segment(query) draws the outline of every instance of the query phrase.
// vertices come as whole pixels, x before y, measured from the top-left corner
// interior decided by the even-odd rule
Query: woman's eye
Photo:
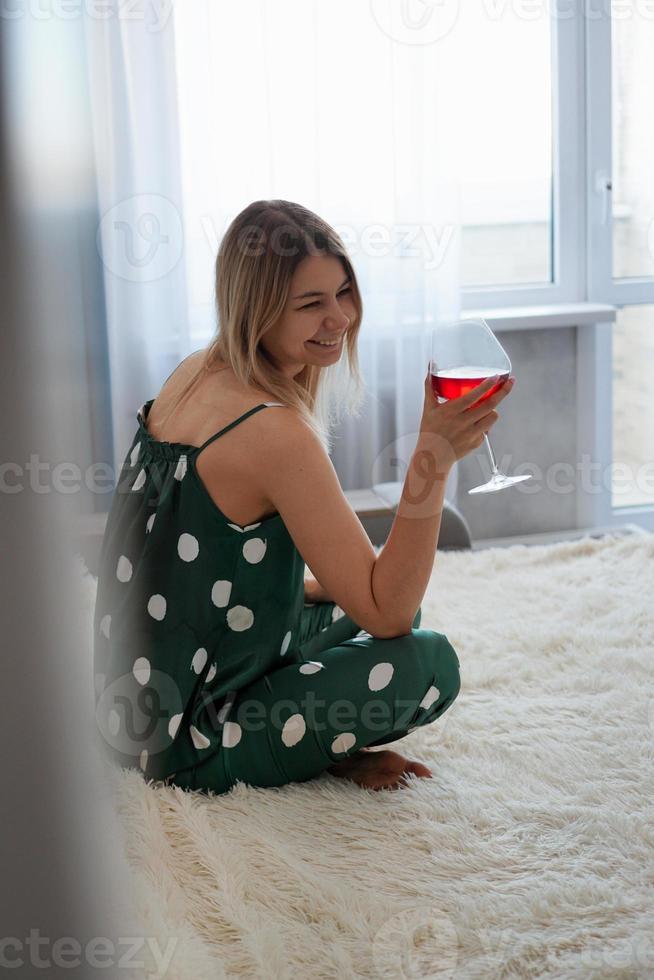
[[[304,306],[300,308],[302,310],[314,307],[319,305],[320,301],[315,301],[311,303]],[[338,295],[339,297],[344,295],[352,291],[351,287],[347,287],[341,291]]]

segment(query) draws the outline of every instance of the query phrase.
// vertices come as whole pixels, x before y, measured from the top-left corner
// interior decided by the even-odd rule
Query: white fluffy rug
[[[161,948],[174,939],[169,967],[143,974],[188,980],[224,978],[525,978],[637,978],[654,976],[654,699],[654,534],[472,552],[439,552],[423,609],[422,626],[446,633],[458,652],[463,686],[455,704],[431,726],[415,731],[393,747],[429,763],[435,775],[397,792],[370,792],[327,773],[310,782],[263,790],[239,784],[229,794],[213,797],[145,783],[139,772],[110,769],[116,807],[133,884],[133,900],[147,937],[157,937]],[[90,617],[95,593],[95,578],[83,574],[84,606]]]

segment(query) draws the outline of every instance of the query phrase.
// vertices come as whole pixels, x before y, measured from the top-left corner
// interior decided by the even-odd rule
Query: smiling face
[[[345,334],[357,313],[348,276],[341,261],[336,256],[324,254],[308,256],[301,261],[295,271],[291,283],[288,300],[282,317],[260,342],[280,370],[293,378],[308,364],[324,368],[338,361],[342,353]]]

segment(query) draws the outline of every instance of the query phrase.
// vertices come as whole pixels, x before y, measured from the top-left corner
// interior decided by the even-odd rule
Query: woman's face
[[[287,305],[278,323],[262,338],[261,343],[280,370],[292,378],[307,364],[325,367],[338,361],[342,353],[345,333],[357,315],[348,277],[340,260],[332,255],[316,255],[304,258],[299,264],[292,279]],[[316,341],[326,341],[333,346],[321,345]]]

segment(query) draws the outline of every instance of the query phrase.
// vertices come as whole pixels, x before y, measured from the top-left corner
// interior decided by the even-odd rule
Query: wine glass
[[[474,404],[479,404],[491,396],[509,376],[511,369],[509,357],[483,318],[472,318],[458,321],[432,330],[430,370],[432,389],[438,400],[448,400],[464,395],[492,376],[499,375],[499,381]],[[469,494],[494,492],[531,478],[531,474],[509,477],[498,470],[495,457],[488,435],[484,432],[484,438],[490,459],[492,470],[491,479],[486,483],[468,490]]]

